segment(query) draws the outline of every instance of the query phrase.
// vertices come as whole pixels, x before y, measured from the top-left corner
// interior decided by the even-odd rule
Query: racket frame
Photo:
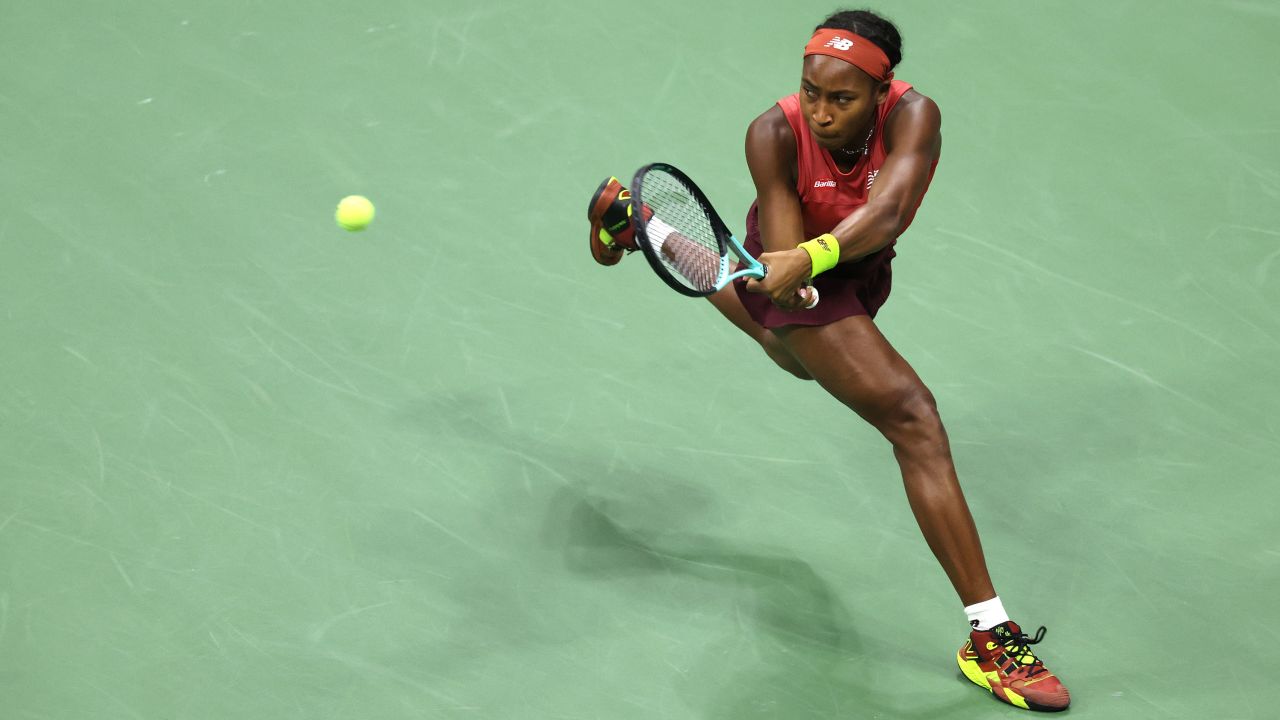
[[[684,172],[669,164],[660,162],[644,165],[634,174],[630,188],[633,205],[633,224],[636,241],[655,273],[673,289],[684,295],[694,297],[706,297],[722,289],[737,279],[747,277],[762,279],[767,276],[768,268],[749,254],[728,228],[701,189]],[[711,227],[716,237],[720,259],[716,282],[712,290],[700,291],[689,287],[673,276],[650,241],[647,230],[648,221],[644,218],[643,207],[644,177],[652,170],[658,170],[674,177],[686,187],[707,215]],[[731,273],[732,261],[730,257],[730,250],[745,267]]]

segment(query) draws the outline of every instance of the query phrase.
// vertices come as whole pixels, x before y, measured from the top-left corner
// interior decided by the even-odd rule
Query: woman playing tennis
[[[754,339],[779,366],[800,378],[813,380],[882,433],[894,448],[911,508],[926,540],[960,597],[972,627],[956,659],[964,675],[1006,703],[1032,710],[1062,710],[1070,704],[1068,690],[1030,649],[1044,637],[1044,628],[1029,638],[1006,614],[989,576],[978,535],[957,478],[946,435],[931,392],[880,332],[872,319],[889,295],[895,241],[907,229],[928,188],[941,153],[940,112],[935,102],[892,75],[901,57],[901,38],[893,23],[869,11],[841,11],[823,21],[805,47],[799,93],[784,97],[749,124],[745,152],[758,197],[746,217],[745,249],[770,268],[766,279],[738,282],[711,296],[712,303],[734,324]],[[610,266],[635,247],[630,221],[629,192],[613,177],[600,186],[589,206],[593,257]],[[809,310],[799,288],[810,282],[820,291],[821,303]]]

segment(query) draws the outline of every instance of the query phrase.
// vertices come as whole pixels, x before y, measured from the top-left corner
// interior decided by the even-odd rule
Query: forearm
[[[888,203],[873,200],[847,216],[830,231],[840,244],[840,262],[852,261],[873,253],[886,246],[897,236],[900,225],[899,216]],[[792,214],[784,212],[766,214],[762,211],[760,215],[761,239],[765,252],[781,252],[795,249],[804,241],[812,239],[803,234],[800,212]]]
[[[899,234],[902,222],[900,215],[890,203],[873,201],[856,210],[839,223],[829,232],[836,238],[840,248],[839,263],[852,262],[878,251],[893,241]]]
[[[802,242],[810,238],[804,236],[802,216],[797,201],[792,208],[792,203],[762,203],[758,210],[758,218],[761,244],[765,252],[780,252],[794,249]]]

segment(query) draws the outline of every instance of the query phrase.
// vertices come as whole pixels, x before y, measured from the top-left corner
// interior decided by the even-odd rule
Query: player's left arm
[[[932,167],[939,157],[941,149],[940,110],[933,100],[912,90],[902,97],[886,120],[885,136],[886,158],[870,190],[867,203],[842,220],[831,232],[840,244],[839,263],[853,261],[882,249],[901,233],[927,188]]]

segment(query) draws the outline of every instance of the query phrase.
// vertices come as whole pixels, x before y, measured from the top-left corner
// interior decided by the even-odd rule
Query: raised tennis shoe
[[[632,208],[630,191],[615,177],[610,177],[601,183],[592,197],[588,207],[588,219],[591,223],[590,236],[590,245],[593,258],[600,264],[608,266],[618,263],[626,253],[637,249],[631,220]]]

